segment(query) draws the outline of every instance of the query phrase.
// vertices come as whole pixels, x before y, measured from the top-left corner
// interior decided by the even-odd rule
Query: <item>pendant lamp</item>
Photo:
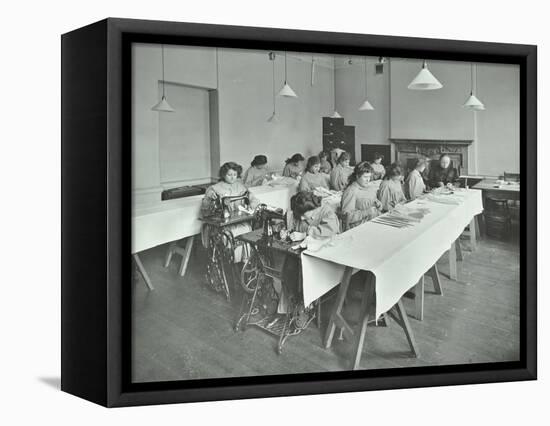
[[[165,90],[165,77],[164,54],[164,45],[161,45],[162,68],[162,96],[160,101],[150,109],[154,111],[163,112],[173,112],[175,111],[169,104],[166,99]]]
[[[278,122],[278,119],[276,113],[276,102],[275,81],[275,53],[270,51],[269,55],[269,59],[272,63],[272,96],[273,108],[272,115],[266,120],[270,123],[274,123]]]
[[[334,57],[333,60],[333,68],[334,72],[333,75],[334,75],[333,80],[333,84],[334,104],[334,110],[330,118],[342,118],[342,117],[338,112],[336,109],[336,92],[335,87],[336,67],[336,62]]]
[[[368,100],[367,93],[367,58],[365,58],[365,63],[364,67],[365,75],[365,100],[361,106],[359,107],[359,111],[363,111],[374,110],[374,108]]]
[[[287,81],[287,54],[285,51],[285,78],[283,87],[281,89],[278,94],[280,96],[293,98],[297,98],[298,96],[290,86]]]
[[[463,108],[471,110],[478,111],[485,110],[484,104],[477,98],[475,94],[477,87],[477,72],[474,73],[475,70],[473,62],[471,65],[471,88],[470,95],[466,101],[463,105]]]
[[[426,60],[424,60],[421,70],[408,86],[408,89],[415,90],[434,90],[442,88],[443,86],[434,76],[428,69]]]

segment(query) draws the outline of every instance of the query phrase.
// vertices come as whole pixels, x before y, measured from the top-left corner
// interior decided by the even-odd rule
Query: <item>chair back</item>
[[[518,173],[510,173],[504,172],[503,179],[504,181],[509,182],[519,182],[520,180],[520,174]]]

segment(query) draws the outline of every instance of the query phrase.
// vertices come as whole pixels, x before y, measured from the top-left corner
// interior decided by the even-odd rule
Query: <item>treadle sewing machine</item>
[[[305,307],[303,305],[300,259],[301,249],[291,249],[296,243],[290,241],[286,235],[285,218],[281,210],[273,210],[261,205],[256,214],[261,227],[251,232],[240,235],[236,239],[248,244],[251,248],[251,254],[241,271],[241,284],[245,293],[242,300],[241,307],[235,327],[235,331],[245,330],[247,326],[252,325],[264,330],[278,337],[277,353],[282,353],[283,345],[288,337],[298,334],[305,329],[316,316],[318,327],[320,320],[320,302],[316,303],[317,313],[313,306]],[[292,295],[286,305],[283,313],[278,313],[280,295],[287,290],[283,278],[284,269],[292,273],[288,274],[298,281],[296,294]]]
[[[200,219],[206,225],[203,234],[208,255],[207,265],[206,280],[215,291],[224,293],[229,302],[232,293],[235,289],[238,281],[238,273],[235,268],[235,253],[244,258],[248,255],[246,244],[240,241],[236,241],[233,231],[237,225],[254,222],[255,216],[248,212],[250,208],[249,193],[247,192],[241,195],[218,197],[214,202],[208,214]]]

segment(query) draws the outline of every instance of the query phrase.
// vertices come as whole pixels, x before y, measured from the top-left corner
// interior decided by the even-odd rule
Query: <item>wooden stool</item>
[[[168,267],[172,258],[173,254],[178,254],[182,256],[182,258],[179,269],[178,274],[183,277],[186,271],[191,252],[194,239],[194,235],[187,238],[185,247],[180,247],[177,240],[171,243],[166,254],[164,265],[165,268]]]
[[[326,349],[331,347],[336,327],[341,329],[344,337],[353,339],[353,352],[350,369],[355,370],[359,367],[364,345],[367,326],[369,321],[369,317],[373,317],[375,305],[375,277],[371,272],[367,272],[367,277],[360,310],[359,319],[359,323],[355,331],[344,318],[342,314],[342,310],[347,293],[353,271],[352,267],[346,267],[344,274],[326,332],[324,345]],[[418,357],[420,353],[417,345],[404,308],[401,298],[386,314],[385,321],[390,317],[396,321],[403,329],[414,356]]]

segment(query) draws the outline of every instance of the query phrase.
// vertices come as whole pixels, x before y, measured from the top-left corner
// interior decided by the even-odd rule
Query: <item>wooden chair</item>
[[[504,172],[503,176],[503,180],[507,182],[519,182],[520,180],[520,174],[518,173],[510,173]]]
[[[487,196],[485,200],[485,208],[484,215],[486,226],[486,231],[487,235],[498,238],[505,238],[508,234],[511,223],[511,217],[507,199],[499,199]]]

